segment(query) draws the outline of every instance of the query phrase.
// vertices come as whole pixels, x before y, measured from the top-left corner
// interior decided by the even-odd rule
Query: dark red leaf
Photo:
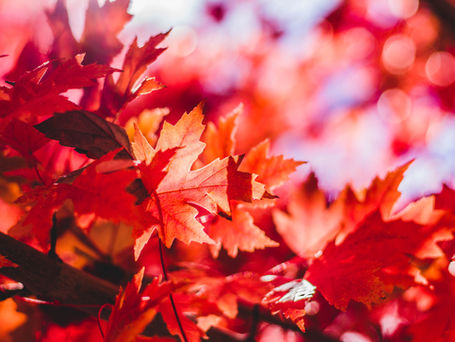
[[[32,126],[17,119],[12,119],[9,123],[4,130],[0,135],[0,141],[2,141],[20,153],[30,162],[35,162],[33,155],[33,153],[40,148],[49,141],[44,135]]]
[[[77,53],[81,52],[77,42],[73,36],[69,21],[68,13],[63,0],[58,0],[53,11],[49,10],[46,13],[49,25],[53,33],[54,38],[50,53],[50,58],[68,58],[72,57]]]
[[[129,102],[140,95],[163,87],[153,79],[155,78],[149,78],[145,80],[135,90],[134,88],[140,77],[145,72],[148,65],[154,61],[166,49],[155,47],[164,40],[168,32],[151,37],[142,47],[138,47],[136,39],[132,42],[126,54],[124,62],[122,67],[123,71],[116,83],[111,76],[107,78],[102,94],[102,104],[100,110],[101,114],[105,116],[111,116],[119,111]]]
[[[131,146],[127,135],[123,128],[107,121],[90,112],[84,111],[72,111],[64,113],[56,114],[51,118],[42,122],[34,127],[45,134],[48,138],[58,140],[62,145],[73,147],[79,152],[85,154],[91,158],[99,158],[109,152],[121,147],[126,150],[121,152],[121,157],[127,157],[132,155]]]
[[[107,1],[100,7],[97,0],[90,0],[87,10],[84,29],[80,43],[82,51],[86,52],[86,56],[84,60],[84,64],[94,63],[109,64],[114,56],[120,52],[123,46],[117,37],[118,33],[122,30],[125,24],[131,19],[132,15],[128,14],[127,10],[129,6],[130,0]]]

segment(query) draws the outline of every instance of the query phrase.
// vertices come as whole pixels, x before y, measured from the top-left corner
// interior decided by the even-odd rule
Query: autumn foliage
[[[419,167],[424,150],[452,115],[455,59],[452,55],[454,26],[447,27],[447,18],[455,18],[455,8],[448,1],[422,2],[390,24],[379,23],[368,17],[368,0],[347,0],[334,7],[317,27],[319,49],[284,69],[279,67],[281,30],[262,17],[263,33],[254,39],[255,50],[245,48],[238,57],[251,65],[243,80],[216,95],[205,82],[217,61],[207,61],[200,50],[183,58],[165,53],[172,31],[156,34],[139,43],[137,37],[125,44],[117,37],[133,16],[128,12],[129,0],[106,1],[102,6],[90,0],[82,33],[77,39],[72,31],[65,2],[59,0],[44,12],[52,35],[45,54],[26,33],[15,32],[22,44],[13,56],[1,55],[0,63],[10,59],[11,66],[0,89],[0,322],[0,341],[192,341],[451,341],[454,337],[455,277],[455,191],[449,186],[454,180],[435,175],[441,190],[400,196],[408,171]],[[359,131],[378,121],[371,113],[374,106],[384,118],[389,140],[374,162],[384,164],[380,170],[366,163],[357,174],[347,175],[363,151],[354,146]],[[343,161],[343,168],[312,166],[305,157],[295,158],[295,149],[322,148],[332,138],[350,157],[324,156]],[[323,88],[341,70],[354,71],[363,84],[354,96]],[[222,22],[229,5],[207,3],[206,14],[215,23]],[[25,257],[30,246],[44,255],[46,272]],[[284,79],[271,83],[267,68],[278,68]],[[64,292],[80,274],[88,274],[71,294]],[[86,302],[88,292],[106,295],[97,302]],[[438,71],[435,58],[453,74]],[[326,96],[332,92],[341,97],[340,104]],[[12,241],[19,243],[17,251],[4,246]],[[441,46],[442,52],[434,52],[433,45]],[[406,47],[413,55],[400,54]],[[46,282],[49,273],[56,282]],[[398,1],[411,6],[413,1]]]

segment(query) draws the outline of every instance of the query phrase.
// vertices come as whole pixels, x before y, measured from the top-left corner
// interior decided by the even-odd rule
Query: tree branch
[[[41,299],[49,301],[56,301],[63,304],[74,305],[81,305],[81,309],[95,315],[99,309],[95,306],[107,303],[114,303],[119,288],[110,283],[81,271],[40,252],[29,246],[0,232],[0,255],[4,256],[11,261],[18,265],[18,267],[6,267],[0,268],[0,273],[14,280],[22,283],[26,289]],[[94,308],[86,307],[82,307],[85,305],[94,305]]]

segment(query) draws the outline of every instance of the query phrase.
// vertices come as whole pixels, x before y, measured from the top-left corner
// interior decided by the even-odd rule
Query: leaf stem
[[[97,318],[97,322],[100,333],[104,341],[105,336],[101,325],[101,316],[102,312],[105,307],[109,307],[111,310],[112,313],[113,309],[113,305],[109,303],[105,303],[107,304],[102,305],[99,310],[98,313]]]
[[[170,292],[169,297],[174,313],[177,322],[184,342],[188,342],[183,326],[179,317],[175,303],[172,295]],[[152,193],[157,206],[160,224],[161,231],[164,237],[164,222],[162,210],[160,202],[159,197],[155,189]],[[164,248],[161,240],[159,236],[158,237],[159,247],[159,251],[161,264],[163,276],[166,281],[168,280],[168,276],[164,258]]]
[[[168,278],[166,266],[164,260],[164,250],[163,245],[160,238],[158,236],[159,248],[160,258],[163,275],[163,276],[166,282],[168,279]]]

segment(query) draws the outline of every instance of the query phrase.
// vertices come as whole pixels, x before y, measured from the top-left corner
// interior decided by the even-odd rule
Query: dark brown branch
[[[107,303],[113,303],[117,294],[119,289],[115,286],[101,279],[97,278],[63,263],[55,261],[56,259],[46,255],[29,246],[0,232],[0,254],[19,266],[20,267],[6,267],[0,268],[0,273],[14,280],[22,283],[27,290],[41,299],[49,301],[55,301],[63,304],[84,306],[85,305],[101,305]],[[92,314],[97,314],[98,308],[80,308]]]

